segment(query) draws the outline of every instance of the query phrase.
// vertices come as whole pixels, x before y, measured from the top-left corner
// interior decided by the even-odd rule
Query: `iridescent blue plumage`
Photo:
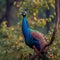
[[[25,43],[30,47],[33,48],[33,45],[36,46],[37,49],[40,50],[40,46],[39,42],[36,38],[32,36],[31,31],[28,25],[28,21],[27,20],[26,15],[23,15],[22,27],[22,31],[25,39]]]
[[[22,30],[25,40],[26,44],[29,45],[31,43],[30,38],[31,40],[30,28],[28,27],[28,23],[26,17],[26,16],[23,17],[22,26]]]

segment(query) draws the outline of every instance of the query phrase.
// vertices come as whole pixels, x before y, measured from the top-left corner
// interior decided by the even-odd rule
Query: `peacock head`
[[[21,13],[23,17],[25,17],[27,13],[28,12],[24,11]]]

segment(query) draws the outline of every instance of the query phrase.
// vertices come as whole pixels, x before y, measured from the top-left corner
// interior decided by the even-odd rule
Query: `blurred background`
[[[24,37],[23,36],[21,27],[22,21],[22,16],[20,14],[21,12],[26,11],[27,11],[27,17],[30,28],[37,30],[45,35],[45,36],[47,40],[47,42],[49,42],[51,38],[52,33],[54,30],[54,28],[56,20],[55,4],[55,0],[0,0],[0,60],[27,60],[29,59],[29,55],[30,53],[35,54],[35,53],[32,49],[25,45],[24,41]],[[60,23],[59,26],[57,37],[52,45],[52,46],[49,47],[47,55],[48,59],[49,60],[60,60]],[[59,4],[59,7],[57,8],[60,8],[60,4]],[[60,3],[60,1],[60,0],[59,0],[58,4],[59,2]]]

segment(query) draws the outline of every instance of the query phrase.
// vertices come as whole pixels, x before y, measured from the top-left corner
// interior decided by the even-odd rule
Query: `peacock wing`
[[[37,31],[33,31],[35,32],[31,32],[32,37],[38,40],[40,45],[41,49],[47,44],[46,40],[43,34]]]

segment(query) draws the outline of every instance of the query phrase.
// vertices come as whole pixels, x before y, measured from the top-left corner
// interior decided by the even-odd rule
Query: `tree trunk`
[[[6,0],[6,11],[4,16],[2,16],[1,20],[0,18],[0,23],[1,25],[2,21],[6,20],[7,21],[7,25],[8,27],[12,25],[11,20],[11,10],[13,6],[14,1],[19,2],[22,0]]]
[[[11,8],[13,5],[14,0],[6,0],[6,11],[4,16],[2,16],[2,18],[0,20],[0,25],[5,19],[7,22],[7,26],[11,26],[11,23],[10,16],[11,18],[10,14]]]
[[[11,20],[9,19],[11,18],[10,14],[11,16],[10,12],[13,5],[13,2],[15,1],[7,0],[6,1],[6,13],[5,17],[7,21],[7,25],[8,27],[11,26]]]

